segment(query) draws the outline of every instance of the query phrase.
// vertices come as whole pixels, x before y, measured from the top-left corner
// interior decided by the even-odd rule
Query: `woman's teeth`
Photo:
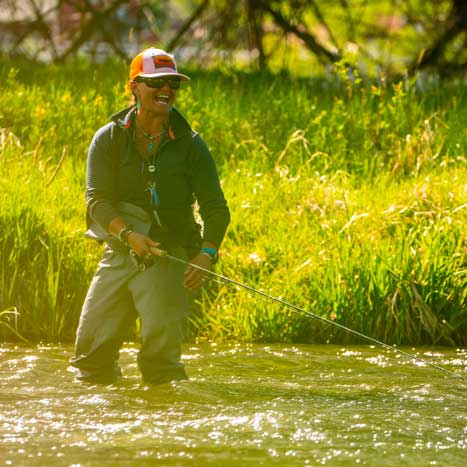
[[[169,100],[169,96],[165,95],[160,95],[156,97],[156,100],[161,103],[167,104]]]

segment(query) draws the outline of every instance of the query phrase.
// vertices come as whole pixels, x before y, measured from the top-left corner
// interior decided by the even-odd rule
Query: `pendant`
[[[154,220],[157,226],[160,227],[162,226],[160,218],[156,209],[155,208],[152,212],[154,217]]]
[[[150,186],[150,190],[152,198],[152,202],[153,202],[155,207],[157,208],[160,204],[160,200],[156,188],[154,181]]]
[[[152,154],[154,152],[155,146],[153,142],[151,141],[152,142],[148,143],[147,150],[148,148],[148,152]]]
[[[148,167],[148,172],[153,173],[155,173],[156,169],[155,165],[151,164]]]

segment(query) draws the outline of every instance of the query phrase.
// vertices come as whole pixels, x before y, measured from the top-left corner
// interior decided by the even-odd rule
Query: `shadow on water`
[[[467,443],[466,383],[429,368],[414,364],[388,351],[366,347],[203,344],[185,348],[184,358],[191,380],[153,387],[142,385],[136,363],[137,347],[127,345],[120,354],[125,377],[119,385],[99,386],[76,383],[66,366],[72,350],[68,347],[40,347],[32,348],[4,345],[0,347],[0,423],[1,428],[0,465],[77,465],[256,466],[260,465],[303,466],[331,465],[336,466],[366,465],[417,466],[464,466]],[[411,352],[466,376],[467,370],[467,349],[410,349]]]

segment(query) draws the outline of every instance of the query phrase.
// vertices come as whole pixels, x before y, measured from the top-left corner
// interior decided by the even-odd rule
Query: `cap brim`
[[[170,76],[177,77],[182,81],[189,81],[190,79],[189,77],[183,74],[172,72],[160,72],[156,73],[141,73],[137,76],[149,78],[164,77]]]

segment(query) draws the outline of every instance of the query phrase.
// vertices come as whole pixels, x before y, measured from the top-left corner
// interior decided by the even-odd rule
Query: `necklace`
[[[164,128],[161,132],[153,134],[146,132],[145,130],[138,121],[138,119],[136,119],[136,123],[142,132],[144,137],[148,139],[149,139],[149,143],[147,144],[147,148],[148,152],[152,155],[153,154],[155,149],[155,145],[154,140],[155,140],[160,137],[165,133],[166,129]]]

